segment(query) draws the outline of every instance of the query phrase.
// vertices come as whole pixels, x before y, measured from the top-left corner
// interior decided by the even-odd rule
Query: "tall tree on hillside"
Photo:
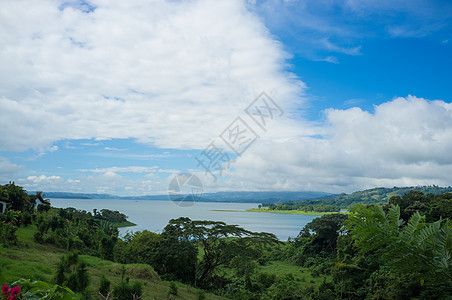
[[[299,237],[305,236],[313,236],[312,244],[316,246],[317,251],[323,250],[327,250],[331,253],[334,253],[336,249],[336,241],[338,237],[341,233],[342,223],[349,217],[344,214],[328,214],[321,217],[314,219],[305,226],[300,232]]]
[[[412,214],[417,211],[422,212],[420,213],[427,211],[427,206],[425,205],[428,200],[426,195],[422,192],[412,190],[407,193],[402,196],[403,197],[398,196],[394,196],[389,199],[386,209],[388,209],[392,205],[397,205],[400,209],[400,216],[404,221],[408,221]]]
[[[196,272],[195,285],[204,288],[213,288],[218,277],[217,270],[219,266],[226,266],[234,259],[252,260],[258,258],[262,252],[259,251],[259,247],[264,247],[268,245],[278,243],[276,236],[269,233],[257,233],[246,230],[235,225],[228,225],[223,222],[209,221],[193,221],[188,218],[171,219],[162,234],[162,237],[176,237],[179,242],[189,242],[197,244],[202,250],[202,256],[196,266]]]
[[[31,202],[26,191],[20,186],[16,186],[14,182],[10,182],[7,184],[2,186],[2,194],[7,197],[5,198],[11,201],[11,205],[13,210],[24,211],[27,207],[31,206]]]

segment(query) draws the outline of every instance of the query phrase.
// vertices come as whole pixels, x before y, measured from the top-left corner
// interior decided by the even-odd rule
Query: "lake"
[[[284,241],[291,237],[296,237],[302,228],[309,222],[317,216],[246,212],[245,210],[251,208],[257,208],[258,203],[229,203],[207,202],[198,202],[191,206],[187,207],[178,206],[171,201],[143,200],[99,199],[55,199],[50,199],[53,206],[58,208],[73,207],[80,210],[91,211],[96,208],[98,210],[105,208],[107,209],[120,211],[128,216],[128,220],[138,225],[137,226],[124,228],[120,228],[120,233],[122,234],[129,230],[137,231],[148,230],[153,232],[160,233],[167,224],[170,219],[182,217],[187,217],[193,220],[203,220],[222,221],[228,224],[237,225],[250,231],[274,233],[279,239]],[[214,210],[236,210],[234,211],[216,211]]]

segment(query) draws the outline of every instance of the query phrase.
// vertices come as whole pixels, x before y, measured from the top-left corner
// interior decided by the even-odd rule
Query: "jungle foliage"
[[[232,299],[445,299],[452,296],[451,274],[452,228],[451,215],[452,193],[426,195],[419,191],[411,191],[401,196],[392,196],[386,205],[370,205],[356,204],[350,207],[348,214],[332,213],[314,219],[301,229],[297,237],[286,242],[278,241],[273,234],[252,232],[237,226],[215,221],[193,220],[183,217],[171,220],[160,234],[147,231],[129,233],[120,238],[115,224],[123,222],[128,218],[121,213],[104,209],[99,211],[88,212],[70,208],[61,209],[52,208],[41,193],[30,196],[20,187],[11,183],[0,188],[1,196],[8,201],[6,213],[0,215],[0,244],[5,248],[20,244],[16,234],[18,228],[30,226],[35,229],[33,236],[34,242],[62,249],[66,252],[54,271],[54,291],[72,297],[74,291],[87,299],[94,296],[86,291],[90,284],[90,275],[87,266],[78,256],[84,254],[123,264],[145,264],[151,266],[165,280],[172,281],[167,291],[167,297],[177,297],[180,282]],[[141,283],[129,281],[124,268],[120,283],[111,284],[109,278],[103,277],[97,289],[98,299],[139,299],[145,297]],[[281,264],[296,271],[291,273],[277,274]],[[34,283],[24,280],[24,284],[32,294]],[[205,297],[204,292],[199,292],[199,298]],[[0,281],[6,282],[0,271]],[[36,200],[42,203],[36,207]]]

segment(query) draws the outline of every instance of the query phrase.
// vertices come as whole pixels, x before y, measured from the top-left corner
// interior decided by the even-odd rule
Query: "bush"
[[[125,279],[127,280],[124,280],[113,288],[113,295],[115,299],[120,300],[131,300],[136,299],[142,296],[142,286],[140,282],[136,282],[132,285],[128,283],[128,278]]]
[[[22,224],[26,227],[31,224],[32,224],[32,215],[28,212],[24,212],[21,216],[21,218]]]
[[[57,272],[54,280],[55,284],[61,284],[66,281],[65,273],[66,271],[66,266],[64,262],[63,261],[59,263],[58,262],[57,268]]]
[[[302,290],[302,285],[295,280],[292,274],[288,274],[281,278],[273,284],[270,288],[266,290],[267,299],[277,300],[282,299],[303,299],[304,297]]]
[[[197,300],[205,300],[206,298],[205,291],[203,290],[199,290],[197,293]]]
[[[168,296],[173,295],[177,295],[178,293],[178,289],[175,283],[175,282],[171,281],[173,282],[170,282],[168,290]]]
[[[89,278],[88,276],[86,267],[87,267],[86,263],[82,262],[78,265],[78,267],[76,272],[77,276],[78,286],[79,291],[83,291],[84,290],[88,287],[89,283]]]
[[[106,297],[110,292],[110,288],[111,282],[103,275],[102,275],[99,288],[99,292],[102,296]]]
[[[16,232],[18,229],[18,227],[8,223],[6,224],[5,225],[4,223],[0,225],[0,241],[2,241],[6,243],[7,244],[17,244],[18,242],[17,235],[16,237]]]
[[[39,204],[37,207],[37,211],[40,212],[45,212],[49,211],[51,207],[50,204],[46,204],[42,203],[43,204]]]
[[[82,240],[77,236],[74,236],[67,239],[67,249],[68,251],[79,250],[83,250],[84,246],[84,244]]]
[[[79,262],[78,255],[77,253],[70,253],[66,256],[62,257],[60,262],[57,267],[57,272],[54,280],[56,284],[62,284],[63,282],[67,282],[67,286],[73,291],[82,292],[86,289],[89,284],[89,278],[87,272],[86,266],[88,266],[83,262]]]

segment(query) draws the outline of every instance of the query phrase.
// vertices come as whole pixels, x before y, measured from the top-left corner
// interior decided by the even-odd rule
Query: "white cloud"
[[[108,147],[104,147],[105,150],[114,151],[124,151],[129,150],[124,148],[120,149],[122,148]]]
[[[350,55],[360,55],[361,53],[361,46],[351,47],[344,47],[333,44],[329,39],[322,39],[320,43],[322,44],[330,51],[338,53],[342,53]]]
[[[88,139],[135,138],[139,141],[167,148],[201,148],[264,90],[287,110],[299,101],[305,85],[283,70],[284,61],[287,57],[279,43],[273,39],[259,19],[250,13],[241,1],[201,1],[179,2],[155,1],[151,2],[131,1],[124,3],[98,0],[92,2],[96,9],[88,14],[76,7],[66,6],[60,11],[58,1],[24,1],[2,2],[0,13],[0,42],[3,46],[0,52],[0,130],[2,137],[1,150],[21,150],[44,147],[62,139]]]
[[[43,190],[74,190],[83,186],[83,190],[89,192],[105,192],[121,195],[165,194],[170,181],[175,174],[188,171],[194,173],[203,181],[204,191],[233,190],[312,190],[332,192],[348,192],[378,186],[398,186],[431,185],[449,186],[452,179],[452,159],[450,152],[452,145],[452,104],[441,101],[431,101],[415,97],[409,96],[405,98],[400,98],[375,106],[372,113],[356,107],[342,110],[330,109],[325,112],[326,125],[303,130],[307,133],[311,131],[320,134],[321,138],[315,138],[308,135],[266,139],[265,135],[240,156],[217,182],[202,170],[182,170],[135,166],[102,168],[82,170],[93,174],[65,180],[59,176],[30,176],[19,182],[28,188],[39,186]],[[132,178],[122,173],[136,173]]]
[[[115,2],[104,0],[91,1],[96,9],[90,13],[76,5],[59,8],[60,3],[51,0],[35,1],[3,1],[0,5],[0,117],[1,150],[20,151],[33,148],[43,154],[60,150],[54,143],[59,140],[90,139],[101,141],[117,138],[132,139],[164,148],[183,149],[203,149],[225,129],[261,91],[266,91],[284,110],[287,117],[278,121],[236,162],[225,180],[213,185],[200,171],[207,188],[237,190],[319,190],[340,192],[381,185],[449,184],[452,179],[452,156],[448,153],[452,145],[451,105],[441,101],[429,101],[413,97],[401,98],[376,106],[374,113],[355,108],[343,110],[332,109],[325,112],[327,125],[320,126],[294,121],[303,107],[305,85],[293,75],[284,71],[287,54],[262,23],[247,7],[255,5],[250,1],[246,4],[239,0],[217,1],[139,1]],[[26,175],[18,181],[27,188],[76,191],[82,187],[87,192],[99,191],[120,194],[133,192],[139,194],[164,192],[171,176],[180,170],[155,167],[129,166],[91,169],[78,178],[53,175]],[[297,25],[295,32],[307,41],[307,49],[315,42],[317,47],[333,52],[351,55],[360,54],[360,47],[353,42],[366,35],[365,30],[344,24],[341,18],[334,20],[321,17],[331,8],[305,1],[298,6],[303,14],[295,20],[290,0],[279,15],[275,9],[280,1],[264,1],[261,7],[278,22]],[[393,1],[349,1],[344,5],[361,18],[387,10],[404,13],[407,9],[406,2],[393,6]],[[147,160],[171,157],[170,153],[148,155],[114,151],[98,151],[91,154],[110,158]],[[0,157],[0,178],[9,179],[20,167]],[[431,22],[432,11],[410,10],[406,13],[421,20],[419,24],[433,24],[429,30],[435,30],[437,23]],[[385,29],[393,35],[423,34],[396,24]],[[336,56],[322,55],[320,59],[333,63],[340,62]],[[84,146],[101,146],[100,142],[80,144]],[[112,147],[102,147],[106,150],[124,150]],[[68,142],[63,148],[76,148]],[[133,179],[122,173],[134,173]],[[350,41],[340,43],[337,38]],[[309,137],[319,135],[322,139]]]
[[[338,58],[334,56],[326,56],[328,57],[315,59],[313,60],[319,61],[323,61],[335,64],[338,64],[339,62]]]
[[[406,98],[398,98],[392,101],[376,106],[374,115],[355,108],[343,111],[337,110],[328,111],[328,118],[335,131],[333,138],[335,143],[344,149],[350,149],[350,151],[360,151],[364,148],[371,157],[380,157],[389,158],[395,162],[407,163],[428,162],[443,164],[452,164],[452,158],[449,154],[452,143],[452,104],[441,101],[430,101],[410,96]]]
[[[67,182],[70,183],[80,183],[81,181],[77,179],[73,179],[69,178],[68,180],[67,178]]]
[[[318,190],[334,192],[349,192],[369,187],[402,185],[402,186],[435,184],[449,186],[452,179],[452,158],[450,154],[452,147],[452,105],[443,101],[430,101],[410,96],[406,98],[398,98],[375,107],[373,114],[357,108],[342,110],[331,109],[325,112],[328,124],[324,131],[324,139],[318,139],[307,137],[278,142],[273,142],[261,140],[236,161],[235,170],[228,172],[229,180],[224,184],[228,189],[259,190],[265,189],[276,190]]]
[[[36,175],[28,176],[25,178],[19,178],[16,183],[28,190],[54,190],[65,186],[64,179],[60,176],[56,175],[52,175],[48,176],[43,174],[41,175]]]
[[[125,172],[132,173],[145,173],[154,172],[159,168],[156,166],[149,167],[135,166],[128,166],[126,167],[112,167],[106,168],[86,169],[81,169],[80,171],[84,172],[103,173],[121,173]]]
[[[1,157],[0,158],[0,182],[6,182],[10,181],[14,174],[15,174],[24,166],[17,165],[13,163],[10,162],[7,158]]]
[[[43,175],[38,176],[32,175],[34,176],[29,176],[25,179],[19,179],[19,181],[28,181],[34,183],[52,182],[61,180],[61,178],[62,177],[53,175],[49,176]]]

